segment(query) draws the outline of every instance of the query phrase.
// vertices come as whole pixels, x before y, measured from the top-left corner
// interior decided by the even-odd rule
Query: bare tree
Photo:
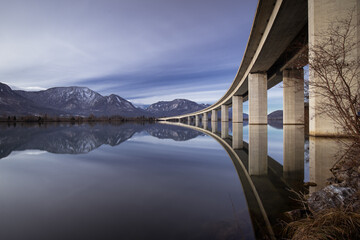
[[[353,24],[353,16],[357,13],[353,10],[343,19],[339,19],[329,26],[327,31],[321,33],[321,41],[314,45],[309,47],[309,67],[316,78],[315,80],[310,77],[309,82],[309,87],[311,94],[319,96],[323,99],[322,103],[318,106],[316,106],[319,114],[325,114],[337,123],[347,135],[353,137],[358,144],[360,141],[360,119],[359,115],[360,107],[360,83],[359,81],[360,59],[357,54],[359,43],[357,40],[357,24]]]

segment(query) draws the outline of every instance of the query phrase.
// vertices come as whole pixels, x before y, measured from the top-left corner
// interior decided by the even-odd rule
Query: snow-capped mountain
[[[56,109],[62,109],[67,112],[78,112],[80,111],[94,108],[97,104],[104,101],[104,97],[97,93],[87,88],[83,87],[55,87],[57,88],[52,88],[42,91],[31,92],[16,90],[18,91],[14,91],[23,97],[31,100],[40,106],[45,106],[50,107]]]
[[[84,116],[88,116],[92,114],[96,116],[112,116],[117,115],[125,117],[154,116],[154,117],[171,116],[183,114],[200,110],[210,105],[200,104],[184,99],[176,99],[172,101],[163,101],[150,105],[144,109],[135,107],[132,103],[117,95],[113,94],[109,96],[104,96],[86,87],[56,87],[41,91],[31,91],[13,90],[5,84],[0,83],[0,115],[42,115],[47,114],[53,116],[67,115]]]
[[[117,95],[113,94],[109,95],[111,96],[106,96],[106,104],[103,104],[105,107],[104,111],[109,114],[121,115],[126,112],[126,116],[134,116],[147,115],[146,112],[141,109],[135,107],[133,104]]]
[[[43,113],[56,114],[60,114],[60,112],[49,108],[45,107],[38,106],[35,102],[20,95],[14,91],[6,84],[0,83],[0,115],[37,115]]]
[[[33,92],[21,91],[14,91],[25,98],[30,99],[39,106],[53,108],[51,109],[62,110],[68,114],[77,115],[82,115],[86,116],[93,114],[96,116],[104,116],[119,115],[127,117],[132,117],[144,115],[145,112],[135,107],[128,101],[118,96],[113,94],[109,96],[103,96],[96,92],[86,87],[76,87],[60,87],[52,88],[42,91]]]
[[[155,103],[151,105],[146,109],[149,113],[153,114],[157,117],[170,116],[174,116],[193,112],[198,111],[205,108],[209,106],[210,105],[203,104],[199,104],[195,102],[189,100],[183,99],[176,99],[172,101],[162,101]]]

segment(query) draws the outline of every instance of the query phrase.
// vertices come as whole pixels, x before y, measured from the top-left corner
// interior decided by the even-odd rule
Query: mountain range
[[[33,91],[13,90],[7,85],[0,82],[0,116],[27,115],[46,115],[53,116],[82,116],[86,117],[92,115],[99,117],[102,116],[109,116],[138,117],[142,116],[149,117],[169,117],[198,111],[209,106],[208,104],[201,104],[185,99],[176,99],[172,101],[160,101],[154,104],[137,107],[127,100],[117,95],[113,94],[108,96],[104,96],[86,87],[56,87],[41,91]],[[268,115],[269,119],[282,119],[282,110],[272,112]],[[244,112],[244,119],[248,119],[248,115]],[[232,112],[230,109],[229,116],[232,119]],[[220,119],[220,110],[218,116]]]
[[[125,117],[136,117],[140,116],[153,117],[173,116],[198,111],[210,105],[200,104],[184,99],[176,99],[172,101],[163,101],[152,104],[145,108],[141,108],[135,107],[132,103],[117,95],[113,94],[108,96],[104,96],[86,87],[56,87],[41,91],[31,91],[13,90],[6,84],[0,83],[0,115],[6,116],[13,115],[42,115],[47,114],[53,116],[67,116],[71,115],[78,116],[87,116],[91,115],[100,116],[112,116],[117,115]]]
[[[149,135],[161,139],[172,139],[175,141],[186,141],[197,137],[203,135],[203,133],[189,129],[183,128],[176,126],[166,125],[146,124],[132,124],[127,123],[119,125],[105,124],[97,124],[93,125],[79,124],[49,124],[44,127],[40,127],[37,125],[30,125],[22,127],[11,128],[6,125],[0,125],[0,141],[1,145],[0,152],[0,159],[6,157],[14,151],[33,150],[39,150],[54,153],[79,154],[89,152],[103,145],[116,146],[128,140],[136,133],[144,132]]]

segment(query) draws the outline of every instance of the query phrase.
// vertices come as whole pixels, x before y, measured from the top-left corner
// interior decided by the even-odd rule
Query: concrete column
[[[315,46],[323,41],[327,41],[329,37],[325,33],[333,23],[335,28],[338,23],[337,19],[341,19],[346,18],[349,13],[349,10],[354,9],[352,23],[352,27],[355,27],[355,33],[348,44],[357,43],[357,50],[352,51],[347,53],[346,58],[355,60],[359,58],[360,50],[360,44],[358,44],[360,40],[360,0],[308,0],[309,47],[310,45],[309,57],[311,60],[311,46]],[[323,97],[321,89],[317,88],[312,88],[310,85],[309,94],[309,120],[310,118],[309,134],[313,136],[340,136],[345,134],[340,125],[336,123],[333,119],[322,112],[321,108],[326,102],[327,99]],[[309,74],[310,82],[320,82],[320,78],[315,73],[313,69],[309,66]],[[358,86],[354,84],[351,90],[355,92]]]
[[[268,167],[267,150],[267,125],[249,125],[249,148],[248,152],[249,156],[249,164],[248,162],[249,171],[248,169],[250,175],[266,175]]]
[[[284,108],[283,115],[283,124],[304,124],[304,69],[293,69],[289,70],[283,70],[283,110]]]
[[[233,96],[232,99],[232,122],[235,123],[242,123],[243,121],[243,97],[241,96]]]
[[[213,133],[216,133],[218,130],[218,122],[212,121],[211,124],[211,128]]]
[[[208,113],[203,113],[203,121],[208,121]]]
[[[208,126],[208,113],[204,113],[203,116],[202,123],[203,121],[203,128],[206,130]]]
[[[198,127],[199,127],[200,123],[200,120],[199,115],[195,115],[195,126]]]
[[[229,136],[229,121],[222,121],[221,124],[221,138],[228,138]]]
[[[284,125],[283,128],[283,175],[286,180],[290,183],[290,186],[294,186],[297,190],[299,187],[303,187],[304,171],[304,125]]]
[[[229,120],[229,106],[225,105],[221,105],[221,121],[224,122],[228,122]]]
[[[216,110],[212,110],[211,119],[212,122],[217,122],[218,121],[217,110],[215,109]]]
[[[252,73],[254,74],[249,74],[248,79],[249,113],[249,124],[267,124],[267,73]]]
[[[243,147],[243,123],[233,123],[232,126],[233,133],[232,140],[232,145],[233,149],[242,149]]]
[[[191,122],[191,117],[189,115],[187,118],[187,122],[190,126]]]

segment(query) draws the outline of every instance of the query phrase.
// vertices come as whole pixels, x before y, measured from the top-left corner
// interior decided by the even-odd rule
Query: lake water
[[[304,149],[304,130],[286,129],[277,123],[255,129],[245,123],[240,125],[214,126],[209,122],[205,129],[202,125],[185,127],[171,124],[88,124],[0,125],[0,239],[12,240],[35,239],[194,239],[262,239],[265,235],[270,236],[278,227],[278,220],[283,212],[293,208],[295,203],[290,198],[289,188],[300,189],[303,182],[309,180],[309,164]],[[223,137],[218,129],[227,130],[227,135]]]

